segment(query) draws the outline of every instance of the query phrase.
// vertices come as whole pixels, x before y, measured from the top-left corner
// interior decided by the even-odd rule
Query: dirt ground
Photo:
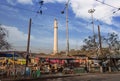
[[[60,78],[54,79],[47,79],[41,80],[42,81],[120,81],[120,73],[116,73],[112,74],[106,73],[108,74],[88,74],[79,76],[69,77]],[[36,81],[40,81],[40,80],[33,80]]]

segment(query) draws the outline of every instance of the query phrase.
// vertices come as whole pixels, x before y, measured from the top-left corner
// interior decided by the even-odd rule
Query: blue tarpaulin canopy
[[[16,54],[0,54],[0,57],[20,57]]]

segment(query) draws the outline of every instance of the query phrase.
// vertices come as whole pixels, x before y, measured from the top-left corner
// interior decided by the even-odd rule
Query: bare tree
[[[8,38],[8,31],[0,25],[0,50],[2,50],[7,49],[7,50],[11,48],[11,46],[6,39],[7,36]]]
[[[110,53],[113,54],[113,53],[116,54],[120,53],[119,51],[120,49],[120,42],[119,38],[117,34],[113,32],[114,33],[108,33],[108,36],[104,39],[106,43],[108,46]]]
[[[92,36],[88,36],[88,38],[84,39],[83,43],[84,41],[84,45],[83,45],[81,50],[88,51],[89,51],[87,55],[96,55],[97,51],[98,45],[99,44],[97,40],[95,41],[94,42],[94,38],[97,39],[97,35],[94,36],[96,37]]]
[[[103,45],[102,51],[102,55],[105,56],[109,54],[119,54],[120,52],[120,40],[117,34],[113,32],[114,33],[108,33],[108,34],[105,38],[103,35],[101,39],[103,40],[101,40]],[[82,42],[86,43],[82,46],[82,50],[87,51],[89,51],[88,54],[93,55],[95,55],[97,52],[97,50],[94,50],[98,48],[99,43],[96,39],[96,42],[93,41],[93,36],[89,36],[88,38],[84,39],[84,41]]]

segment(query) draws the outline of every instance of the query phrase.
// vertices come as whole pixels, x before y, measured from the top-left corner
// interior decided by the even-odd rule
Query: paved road
[[[14,80],[15,81],[120,81],[120,73],[109,73],[105,74],[85,74],[74,76],[67,76],[60,78],[59,76],[57,77],[50,77],[52,78],[48,77],[47,79],[47,77],[41,78],[43,77],[35,79],[30,79],[24,80],[26,79],[22,80]],[[9,80],[5,79],[7,80],[0,80],[3,81],[13,81],[13,80]]]
[[[42,81],[120,81],[120,73],[118,74],[119,73],[115,74],[90,74],[78,76],[71,77],[67,77],[54,79],[45,79],[41,80]],[[40,81],[40,80],[33,80],[36,81]]]

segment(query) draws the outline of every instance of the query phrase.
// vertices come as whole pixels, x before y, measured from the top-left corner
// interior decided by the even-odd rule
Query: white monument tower
[[[54,55],[58,53],[58,24],[57,19],[54,19],[54,42],[53,53]]]

